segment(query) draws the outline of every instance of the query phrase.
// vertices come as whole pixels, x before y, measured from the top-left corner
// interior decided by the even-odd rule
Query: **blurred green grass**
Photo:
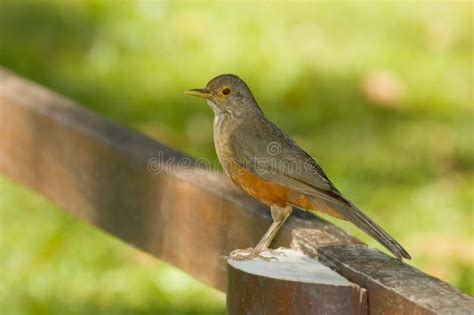
[[[472,43],[473,19],[470,2],[410,3],[382,2],[263,3],[213,2],[197,3],[137,1],[114,3],[105,1],[25,2],[0,0],[0,64],[75,100],[93,110],[197,157],[215,159],[212,138],[212,113],[203,102],[183,95],[184,89],[204,86],[209,79],[220,73],[236,73],[249,83],[261,106],[271,119],[290,133],[309,153],[316,156],[336,185],[405,245],[414,258],[411,264],[456,286],[468,294],[474,294],[473,212],[474,180]],[[2,178],[0,195],[2,272],[2,300],[11,314],[66,313],[148,313],[201,313],[223,312],[223,299],[161,263],[141,262],[143,255],[77,222],[37,196]],[[205,301],[178,291],[179,300],[156,280],[170,272]],[[374,246],[378,246],[355,228],[345,223],[335,222]],[[70,290],[63,289],[70,281],[76,286]]]
[[[188,314],[223,314],[224,294],[208,288],[180,271],[163,263],[80,221],[53,205],[42,197],[35,195],[26,189],[0,177],[0,189],[3,193],[0,202],[1,215],[0,264],[1,271],[0,302],[2,314]]]

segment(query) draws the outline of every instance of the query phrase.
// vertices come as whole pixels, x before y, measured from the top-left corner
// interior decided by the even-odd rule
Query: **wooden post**
[[[338,314],[352,314],[356,315],[367,314],[367,307],[366,290],[352,283],[316,260],[309,258],[300,252],[293,250],[281,250],[275,251],[280,255],[266,256],[274,258],[269,261],[257,258],[248,261],[228,260],[227,312],[231,315],[247,314],[251,315],[270,314],[274,315],[321,314],[327,315]]]

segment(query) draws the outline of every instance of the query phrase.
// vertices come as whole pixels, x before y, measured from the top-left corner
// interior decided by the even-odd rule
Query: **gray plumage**
[[[205,90],[208,95],[207,99],[215,114],[214,129],[214,139],[218,156],[221,163],[229,176],[236,176],[229,172],[229,168],[236,164],[243,169],[251,172],[262,179],[279,185],[309,198],[317,205],[326,206],[332,209],[340,218],[350,221],[378,241],[398,258],[410,259],[410,256],[403,247],[378,225],[338,191],[320,166],[311,156],[298,146],[292,138],[265,117],[247,85],[235,75],[223,75],[215,78],[209,82]],[[229,95],[224,95],[227,91],[223,89],[229,89]]]

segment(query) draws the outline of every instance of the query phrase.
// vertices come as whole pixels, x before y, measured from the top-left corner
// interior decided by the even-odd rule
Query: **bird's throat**
[[[216,117],[224,112],[223,108],[217,104],[217,103],[212,100],[208,99],[207,102],[208,104],[214,112],[214,113],[216,116]]]

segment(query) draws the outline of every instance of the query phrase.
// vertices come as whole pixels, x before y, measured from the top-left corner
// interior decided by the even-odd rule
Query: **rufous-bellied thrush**
[[[267,250],[269,245],[284,222],[290,215],[294,206],[304,209],[321,211],[337,218],[350,221],[378,241],[399,259],[410,259],[408,252],[376,223],[339,192],[316,161],[307,153],[297,145],[293,139],[265,117],[246,83],[237,76],[230,74],[226,74],[215,77],[207,84],[206,88],[187,90],[186,94],[205,98],[215,114],[214,125],[214,136],[215,146],[219,160],[228,176],[248,194],[270,206],[273,223],[256,246],[252,249],[234,251],[230,256],[239,259],[250,259]]]

